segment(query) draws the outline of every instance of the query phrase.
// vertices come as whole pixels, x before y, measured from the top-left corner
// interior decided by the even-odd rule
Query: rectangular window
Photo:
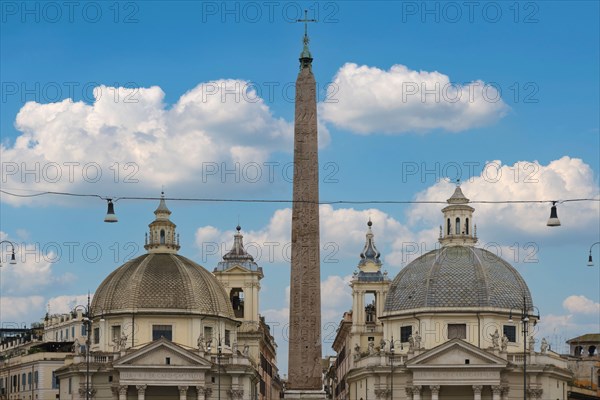
[[[111,327],[111,331],[112,331],[111,337],[113,342],[117,341],[118,342],[121,336],[121,327],[120,325],[116,325]]]
[[[466,339],[466,324],[448,324],[448,340],[456,338],[461,339]]]
[[[75,329],[74,325],[71,329],[71,335],[74,339],[75,337]]]
[[[68,383],[68,394],[71,394],[72,392],[72,378],[69,378]]]
[[[87,336],[86,325],[84,324],[82,324],[81,329],[81,335],[83,336]]]
[[[211,326],[205,326],[204,329],[204,340],[207,342],[212,342],[213,331]]]
[[[65,330],[65,339],[68,340],[69,338],[69,332],[68,328],[66,329]]]
[[[509,342],[516,342],[516,326],[504,325],[503,328],[503,332],[507,337]]]
[[[265,382],[261,377],[260,382],[260,394],[264,396],[266,393],[266,384]]]
[[[230,336],[231,338],[230,332],[229,330],[225,330],[225,345],[230,347],[231,343]]]
[[[409,341],[409,338],[412,334],[412,326],[402,326],[400,330],[400,337],[401,343],[405,343]]]
[[[94,344],[99,344],[100,342],[100,328],[98,327],[93,329],[93,336]]]
[[[55,371],[52,371],[52,389],[58,389],[59,387],[59,381],[58,377],[56,377]]]
[[[38,371],[35,371],[34,374],[34,384],[36,390],[38,388],[38,384],[39,378]]]
[[[153,325],[152,328],[152,340],[157,340],[163,337],[168,340],[172,341],[172,325]]]

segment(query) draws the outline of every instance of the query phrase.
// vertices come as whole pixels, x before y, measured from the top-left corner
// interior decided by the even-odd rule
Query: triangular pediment
[[[224,270],[223,272],[234,273],[244,273],[253,272],[248,269],[238,264],[234,264],[234,265]]]
[[[454,368],[476,368],[480,367],[493,368],[502,368],[507,366],[508,362],[504,359],[464,341],[460,339],[453,339],[422,354],[408,361],[405,365],[409,368],[420,368],[450,366]]]
[[[204,368],[202,367],[210,368],[211,364],[210,361],[191,351],[183,348],[166,339],[162,338],[149,344],[126,355],[118,360],[114,364],[115,368],[148,367],[159,367],[172,366],[177,367]]]

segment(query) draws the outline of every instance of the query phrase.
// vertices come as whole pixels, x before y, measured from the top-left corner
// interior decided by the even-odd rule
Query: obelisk
[[[304,48],[300,56],[300,70],[296,83],[295,107],[293,191],[291,272],[288,383],[286,387],[285,398],[291,399],[324,398],[322,390],[320,281],[319,189],[316,90],[316,83],[311,67],[312,57],[308,47],[309,41],[305,24],[313,20],[304,19],[298,22],[305,22]]]

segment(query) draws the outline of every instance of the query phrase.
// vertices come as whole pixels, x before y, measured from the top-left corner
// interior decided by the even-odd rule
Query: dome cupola
[[[455,245],[474,246],[477,242],[476,227],[473,223],[473,216],[474,208],[468,205],[469,200],[463,193],[459,185],[457,186],[452,196],[446,201],[449,205],[442,209],[444,216],[444,227],[440,226],[440,234],[439,241],[442,246],[450,246]]]
[[[487,250],[475,247],[477,239],[472,217],[475,208],[468,205],[469,201],[458,185],[453,194],[447,201],[448,205],[442,209],[445,227],[441,227],[440,238],[441,248],[429,252],[416,259],[403,268],[393,281],[385,305],[385,311],[392,314],[425,311],[443,308],[467,311],[496,310],[508,311],[512,308],[521,308],[524,302],[532,306],[531,294],[525,282],[517,270],[499,256]]]
[[[171,212],[168,208],[162,192],[159,205],[155,212],[155,220],[149,224],[150,232],[146,239],[145,249],[147,253],[127,262],[112,272],[98,287],[93,298],[91,309],[95,315],[109,315],[133,313],[172,314],[183,314],[219,316],[234,319],[234,314],[227,294],[214,275],[192,260],[177,254],[180,247],[178,238],[175,234],[175,225],[170,219]]]
[[[158,207],[154,212],[156,217],[154,221],[149,224],[149,232],[146,236],[144,248],[150,253],[176,253],[180,249],[179,240],[179,235],[176,235],[175,230],[176,226],[170,219],[171,212],[168,208],[165,201],[164,192],[161,192],[161,199]]]

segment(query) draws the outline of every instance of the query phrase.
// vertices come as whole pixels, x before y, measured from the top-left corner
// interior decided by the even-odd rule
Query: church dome
[[[394,279],[387,297],[384,311],[392,313],[435,308],[488,309],[493,308],[505,310],[523,307],[523,297],[530,308],[532,304],[531,294],[525,282],[518,272],[506,261],[489,251],[471,246],[447,246],[427,253],[408,264]]]
[[[531,296],[526,283],[514,267],[497,255],[481,248],[476,248],[477,239],[477,227],[473,221],[474,208],[469,205],[470,200],[463,194],[461,187],[457,185],[453,194],[447,201],[448,205],[441,210],[444,215],[443,224],[440,228],[439,240],[441,248],[427,253],[408,264],[396,277],[392,283],[385,305],[384,311],[391,313],[436,308],[455,308],[475,310],[487,309],[508,310],[512,308],[522,309],[524,298],[527,307],[533,307]]]
[[[233,310],[227,294],[220,284],[212,274],[196,263],[178,254],[160,253],[148,253],[126,263],[111,273],[100,285],[96,291],[91,306],[94,315],[104,315],[116,313],[162,312],[210,315],[234,318]]]
[[[219,316],[234,319],[234,312],[227,294],[214,275],[198,264],[178,254],[179,247],[179,237],[175,232],[176,225],[170,220],[171,212],[166,205],[164,194],[162,192],[159,205],[154,213],[156,217],[149,225],[149,232],[146,236],[145,249],[149,252],[126,263],[111,273],[100,285],[96,291],[91,306],[94,315],[98,316],[114,314],[147,312],[152,313],[190,314]]]

